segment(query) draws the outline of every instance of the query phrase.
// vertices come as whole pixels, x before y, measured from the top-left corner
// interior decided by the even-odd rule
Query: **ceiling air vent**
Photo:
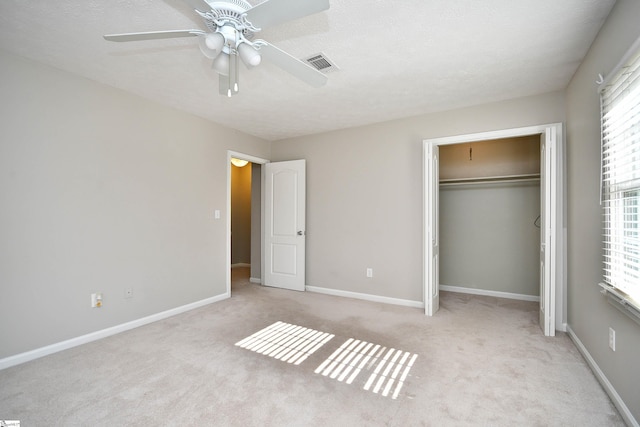
[[[307,62],[310,65],[315,69],[324,73],[330,72],[338,69],[338,67],[333,63],[322,53],[318,53],[304,59],[303,61]]]

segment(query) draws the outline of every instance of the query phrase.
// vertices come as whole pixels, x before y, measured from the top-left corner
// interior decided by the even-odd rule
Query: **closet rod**
[[[504,176],[482,177],[472,178],[450,179],[440,179],[440,186],[447,186],[470,185],[475,184],[475,185],[499,183],[514,183],[533,182],[537,182],[541,179],[539,174],[525,174],[521,175],[510,175]]]

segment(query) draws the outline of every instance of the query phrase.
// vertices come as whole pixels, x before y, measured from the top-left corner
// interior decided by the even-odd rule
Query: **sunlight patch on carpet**
[[[351,338],[344,343],[316,369],[316,373],[351,385],[361,372],[371,372],[362,389],[387,397],[397,398],[418,355],[402,351]]]
[[[320,348],[327,342],[332,339],[335,335],[283,322],[279,321],[240,341],[234,345],[254,352],[296,365],[300,364]]]

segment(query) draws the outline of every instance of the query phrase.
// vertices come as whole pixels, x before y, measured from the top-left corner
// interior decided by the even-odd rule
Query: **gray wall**
[[[225,293],[226,218],[226,158],[227,148],[269,158],[269,143],[88,80],[0,52],[0,261],[0,358],[6,357]],[[104,308],[90,308],[90,293],[100,291],[104,293]],[[124,288],[134,288],[134,298],[124,300]],[[215,208],[224,213],[220,221],[212,219]]]
[[[261,279],[262,230],[261,219],[262,188],[261,177],[262,165],[256,163],[252,163],[251,200],[251,261],[250,278],[255,279]]]
[[[534,222],[540,213],[540,183],[497,183],[443,187],[440,190],[440,284],[534,296],[539,296],[539,267],[540,233]]]
[[[231,164],[231,264],[251,264],[252,212],[252,165],[249,163],[243,167],[237,167]]]
[[[640,371],[637,367],[640,353],[640,326],[608,304],[596,285],[601,279],[602,258],[601,241],[602,214],[599,202],[599,173],[600,151],[599,99],[595,82],[599,73],[606,74],[616,65],[629,47],[640,35],[638,20],[640,16],[640,2],[636,0],[618,0],[605,24],[593,44],[586,58],[573,78],[567,90],[567,176],[568,184],[568,323],[632,412],[636,420],[640,420]],[[613,353],[608,347],[608,327],[616,329],[617,350]]]
[[[452,111],[427,115],[316,135],[279,141],[272,143],[272,160],[288,160],[302,158],[307,159],[307,285],[421,302],[423,298],[422,273],[423,201],[422,171],[423,139],[559,122],[564,121],[565,104],[562,91],[547,94]],[[366,268],[373,268],[374,278],[366,278]]]

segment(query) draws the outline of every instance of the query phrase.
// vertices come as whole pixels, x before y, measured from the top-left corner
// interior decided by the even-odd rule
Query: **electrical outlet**
[[[615,352],[615,346],[616,342],[615,331],[613,328],[609,327],[609,346],[613,352],[614,350]]]
[[[372,278],[373,276],[373,269],[371,268],[367,268],[366,271],[366,277],[368,278]]]
[[[124,298],[132,298],[133,296],[133,289],[131,288],[126,288],[124,292]]]
[[[98,308],[102,307],[102,293],[94,293],[92,294],[91,295],[91,307],[94,308]]]

